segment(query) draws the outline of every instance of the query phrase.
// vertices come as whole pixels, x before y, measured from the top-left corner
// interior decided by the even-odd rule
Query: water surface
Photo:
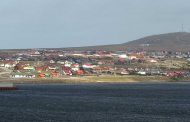
[[[60,122],[64,121],[75,122],[92,122],[98,121],[115,122],[132,121],[137,122],[141,121],[160,122],[166,121],[171,122],[175,122],[190,121],[190,83],[172,83],[162,84],[158,83],[156,84],[105,84],[71,85],[58,84],[50,85],[30,85],[18,85],[19,90],[15,91],[6,91],[0,92],[0,117],[1,121],[30,122],[37,122],[41,121],[52,122]]]

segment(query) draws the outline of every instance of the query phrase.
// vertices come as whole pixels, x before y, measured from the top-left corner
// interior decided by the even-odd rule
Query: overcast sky
[[[174,32],[182,31],[182,23],[184,26],[184,31],[190,32],[190,0],[0,0],[0,49],[21,48],[47,48],[79,46],[111,44],[122,43],[150,35],[155,34]]]

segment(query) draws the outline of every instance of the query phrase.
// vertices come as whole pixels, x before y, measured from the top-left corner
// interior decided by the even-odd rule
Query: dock
[[[5,82],[1,82],[0,85],[0,91],[5,90],[17,90],[17,88],[13,83]]]

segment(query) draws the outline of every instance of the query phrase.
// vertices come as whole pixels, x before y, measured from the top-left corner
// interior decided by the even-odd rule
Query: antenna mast
[[[182,23],[182,29],[181,27],[183,33],[184,31],[184,25]]]

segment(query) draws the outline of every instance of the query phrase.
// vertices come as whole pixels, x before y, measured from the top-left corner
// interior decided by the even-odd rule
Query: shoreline
[[[181,82],[189,82],[190,84],[190,78],[185,78],[177,80],[172,80],[171,78],[163,76],[141,76],[137,75],[119,76],[110,76],[104,75],[102,76],[91,76],[73,77],[57,78],[51,79],[53,78],[39,79],[41,78],[32,79],[28,79],[24,78],[16,79],[8,78],[10,79],[0,79],[0,82],[11,82],[17,84],[53,84],[57,83],[70,84],[82,84],[105,83],[117,84],[120,83],[164,83]]]

